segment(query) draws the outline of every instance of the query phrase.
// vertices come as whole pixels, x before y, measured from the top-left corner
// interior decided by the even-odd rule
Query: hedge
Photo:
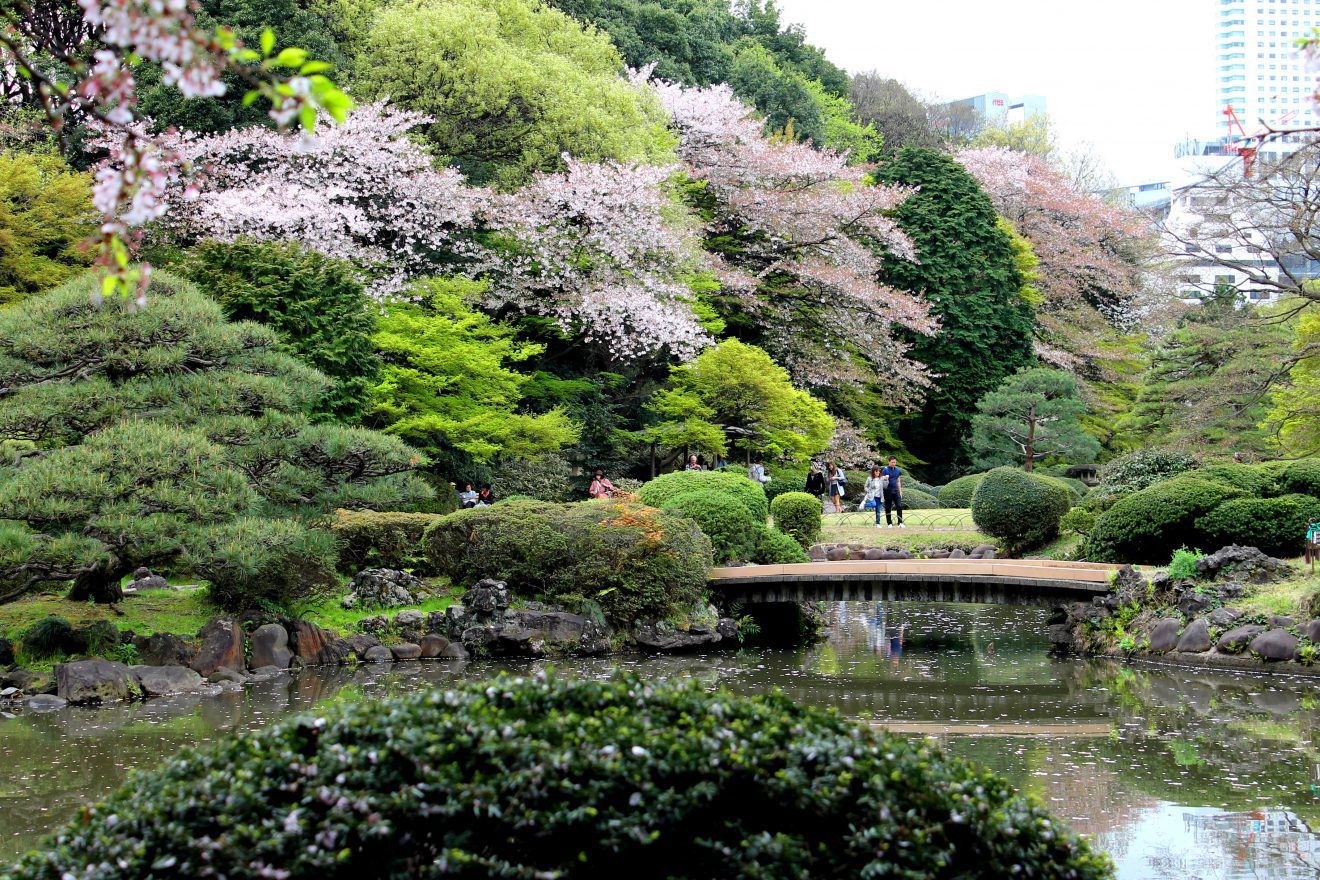
[[[1207,540],[1202,549],[1210,551],[1232,544],[1253,546],[1272,556],[1288,558],[1300,555],[1304,549],[1304,540],[1309,524],[1320,521],[1320,498],[1295,494],[1269,499],[1244,498],[1229,500],[1197,519],[1196,527],[1206,534]]]
[[[686,517],[696,523],[710,539],[715,564],[750,561],[756,548],[758,527],[764,527],[764,518],[758,521],[752,512],[734,495],[709,489],[681,493],[665,501],[661,506],[663,510]]]
[[[771,501],[770,509],[776,527],[782,532],[791,536],[805,549],[820,539],[822,529],[822,503],[820,499],[804,492],[789,492],[777,496]]]
[[[1111,863],[1040,805],[992,772],[944,754],[932,743],[861,728],[833,714],[797,705],[781,694],[741,697],[694,682],[654,682],[626,676],[605,681],[504,677],[443,690],[337,704],[181,755],[137,776],[98,805],[82,809],[45,847],[16,865],[14,880],[228,877],[232,880],[276,876],[297,880],[349,877],[666,877],[684,880],[810,877],[932,877],[1100,880],[1111,876]]]
[[[1289,462],[1283,469],[1278,480],[1278,488],[1282,494],[1302,494],[1316,497],[1320,497],[1320,458],[1312,458]]]
[[[1027,473],[1010,467],[999,467],[988,472],[980,482],[971,500],[972,520],[982,532],[1004,540],[1011,551],[1028,549],[1041,545],[1057,535],[1060,520],[1072,505],[1068,489],[1056,479]]]
[[[946,508],[966,508],[970,507],[972,497],[985,474],[972,474],[951,481],[940,489],[938,498],[942,506]]]
[[[1206,536],[1196,525],[1197,519],[1213,510],[1221,504],[1245,494],[1241,489],[1185,475],[1155,484],[1145,489],[1126,495],[1099,516],[1087,544],[1087,557],[1093,561],[1141,564],[1164,564],[1179,547],[1201,547]]]
[[[209,598],[216,605],[229,610],[243,610],[288,602],[327,592],[336,584],[335,569],[338,542],[329,531],[307,527],[295,519],[266,519],[249,517],[205,527],[190,537],[181,559],[183,565],[209,582]]]
[[[352,575],[366,568],[381,567],[410,570],[421,575],[434,574],[422,551],[422,537],[426,528],[441,517],[437,514],[396,512],[354,511],[340,509],[327,523],[329,530],[338,538],[340,548],[339,565],[341,571]]]
[[[920,490],[905,487],[903,494],[903,504],[906,509],[937,509],[944,506],[936,497]]]
[[[1209,482],[1220,483],[1240,490],[1249,496],[1260,498],[1277,494],[1274,490],[1275,482],[1268,471],[1255,465],[1232,463],[1222,463],[1209,465],[1190,472],[1186,475],[1192,478]]]
[[[639,491],[639,497],[644,504],[654,507],[662,507],[666,501],[686,492],[705,490],[721,492],[737,498],[762,523],[769,515],[767,495],[762,487],[745,476],[738,473],[711,471],[680,471],[662,475],[644,484]]]
[[[788,564],[809,562],[810,560],[806,552],[794,538],[773,527],[760,525],[756,531],[755,546],[751,561],[757,564]]]
[[[693,522],[675,514],[620,500],[563,504],[535,501],[513,501],[459,511],[442,518],[427,528],[422,542],[431,566],[457,583],[470,585],[485,577],[505,580],[516,595],[530,599],[541,599],[572,608],[589,601],[596,603],[613,625],[628,626],[638,620],[658,618],[705,600],[712,559],[711,542]]]

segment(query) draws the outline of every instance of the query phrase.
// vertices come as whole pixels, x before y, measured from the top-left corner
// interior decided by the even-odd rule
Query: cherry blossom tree
[[[715,270],[738,307],[764,332],[760,341],[802,382],[815,387],[878,380],[901,401],[911,401],[929,381],[918,364],[905,356],[908,347],[895,336],[896,327],[927,335],[937,330],[926,305],[918,296],[877,283],[876,274],[883,258],[914,259],[912,245],[889,216],[908,194],[903,188],[870,185],[865,167],[850,166],[845,155],[764,136],[763,122],[724,85],[694,89],[658,81],[654,86],[680,134],[679,152],[689,175],[701,184],[708,247],[715,252]],[[644,81],[646,70],[634,77]]]

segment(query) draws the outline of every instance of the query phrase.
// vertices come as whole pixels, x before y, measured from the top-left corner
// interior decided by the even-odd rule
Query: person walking
[[[891,517],[891,510],[897,513],[897,527],[904,527],[901,482],[902,473],[898,466],[896,457],[890,456],[886,467],[880,470],[887,481],[883,491],[883,503],[887,527],[894,527]],[[877,505],[877,526],[879,509]]]
[[[700,463],[699,464],[698,456],[694,454],[689,456],[688,462],[685,468],[686,471],[700,471],[704,470]]]
[[[837,466],[834,462],[826,462],[826,473],[829,489],[829,495],[835,513],[842,513],[842,498],[846,493],[847,478],[841,466]]]
[[[757,456],[748,471],[749,479],[760,484],[763,488],[773,479],[766,472],[763,460],[760,456]]]
[[[593,499],[611,499],[614,491],[613,483],[604,475],[603,469],[597,468],[594,472],[593,479],[589,487],[589,497]]]
[[[882,504],[883,489],[888,479],[881,472],[880,466],[874,466],[864,486],[864,495],[857,508],[859,512],[864,511],[868,502],[873,503],[876,511],[876,526],[880,523],[879,514]]]
[[[808,475],[805,486],[806,493],[813,495],[819,498],[823,499],[827,490],[827,485],[824,474],[821,471],[818,466],[813,464]]]

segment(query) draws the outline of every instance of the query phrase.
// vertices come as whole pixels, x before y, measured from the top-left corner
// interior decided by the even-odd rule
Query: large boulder
[[[346,638],[335,638],[329,642],[309,661],[309,665],[319,665],[323,666],[336,665],[343,665],[349,662],[355,655],[353,644]]]
[[[680,631],[657,624],[646,624],[636,627],[632,635],[638,646],[644,650],[661,653],[678,653],[695,650],[719,643],[722,639],[718,632],[711,628],[696,626],[687,631]]]
[[[7,671],[0,671],[0,689],[11,687],[17,688],[20,692],[31,695],[42,694],[54,694],[56,690],[56,683],[54,677],[47,673],[21,668],[14,668]]]
[[[419,640],[420,657],[424,659],[440,659],[445,651],[451,644],[450,640],[440,634],[428,633]]]
[[[465,592],[463,604],[470,616],[477,620],[486,620],[500,617],[510,604],[510,595],[507,583],[492,579],[483,579]]]
[[[155,666],[190,666],[197,653],[196,649],[187,643],[182,637],[169,633],[155,633],[148,636],[139,636],[134,638],[133,643],[137,651],[138,658],[144,665]]]
[[[1116,602],[1116,607],[1135,603],[1140,604],[1146,600],[1149,584],[1146,578],[1131,565],[1124,565],[1115,574],[1113,584],[1113,596]]]
[[[201,688],[203,679],[197,672],[187,667],[176,665],[168,666],[135,666],[130,669],[144,697],[158,697],[195,691]]]
[[[359,660],[367,660],[366,654],[370,649],[381,645],[380,641],[372,635],[364,633],[357,633],[346,636],[346,641],[350,644],[355,655]]]
[[[386,568],[375,568],[362,571],[355,575],[350,584],[350,593],[341,601],[345,608],[361,607],[366,608],[392,608],[418,604],[417,592],[425,586],[421,580],[406,571]]]
[[[312,664],[316,657],[333,641],[337,638],[336,634],[304,620],[294,620],[289,622],[287,629],[289,636],[289,647],[297,658],[307,664]]]
[[[537,637],[548,643],[562,645],[575,645],[585,634],[588,623],[587,619],[579,615],[558,611],[508,610],[504,616],[504,629],[509,630],[527,630],[537,633]]]
[[[205,625],[199,633],[199,647],[189,666],[205,678],[220,669],[228,669],[241,672],[246,668],[245,649],[245,637],[237,622],[229,618],[216,618]]]
[[[1176,644],[1175,651],[1183,653],[1202,653],[1208,651],[1212,646],[1212,641],[1210,635],[1210,621],[1203,617],[1195,620],[1186,628]]]
[[[148,590],[167,590],[172,588],[169,582],[163,577],[153,574],[148,567],[140,567],[133,572],[133,580],[123,586],[125,592],[134,592]]]
[[[250,640],[250,666],[254,669],[266,667],[275,667],[279,669],[288,669],[294,654],[288,647],[289,635],[285,627],[277,623],[269,623],[257,628],[252,634]]]
[[[12,666],[15,662],[15,657],[12,643],[8,639],[0,638],[0,666]]]
[[[1256,636],[1265,631],[1265,627],[1253,624],[1246,624],[1229,630],[1221,635],[1216,645],[1217,650],[1223,653],[1234,654],[1241,653]]]
[[[405,610],[394,615],[391,622],[393,627],[400,630],[411,629],[416,629],[422,627],[425,622],[425,616],[422,611],[412,610]]]
[[[1196,564],[1197,578],[1203,580],[1217,580],[1224,579],[1255,583],[1264,583],[1283,579],[1291,573],[1291,567],[1284,561],[1267,555],[1255,547],[1230,545],[1198,560]]]
[[[1309,621],[1302,630],[1306,638],[1311,642],[1316,644],[1320,644],[1320,619]]]
[[[1182,625],[1181,619],[1175,618],[1166,618],[1159,621],[1151,632],[1149,650],[1153,652],[1162,653],[1173,650],[1178,642],[1179,638],[1179,631]]]
[[[390,648],[383,645],[377,645],[370,648],[366,653],[363,659],[367,662],[376,663],[384,663],[393,662],[394,655]]]
[[[1293,659],[1297,648],[1298,638],[1286,630],[1275,628],[1267,631],[1255,637],[1250,643],[1250,651],[1265,660],[1274,661],[1284,661]]]
[[[1237,609],[1228,607],[1223,607],[1213,610],[1209,616],[1209,621],[1212,626],[1223,629],[1229,626],[1244,616],[1243,612]]]
[[[132,699],[140,695],[136,679],[129,667],[117,662],[95,659],[70,662],[56,665],[57,695],[72,704],[90,704],[121,701]]]
[[[417,644],[409,643],[401,643],[390,647],[395,660],[403,661],[416,660],[421,659],[421,649]]]

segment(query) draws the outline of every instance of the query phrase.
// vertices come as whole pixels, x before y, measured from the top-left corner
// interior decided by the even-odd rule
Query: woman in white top
[[[859,511],[865,510],[866,504],[873,500],[879,505],[884,489],[887,484],[888,478],[881,473],[881,468],[877,466],[872,468],[870,475],[864,486],[864,495],[857,509]]]

